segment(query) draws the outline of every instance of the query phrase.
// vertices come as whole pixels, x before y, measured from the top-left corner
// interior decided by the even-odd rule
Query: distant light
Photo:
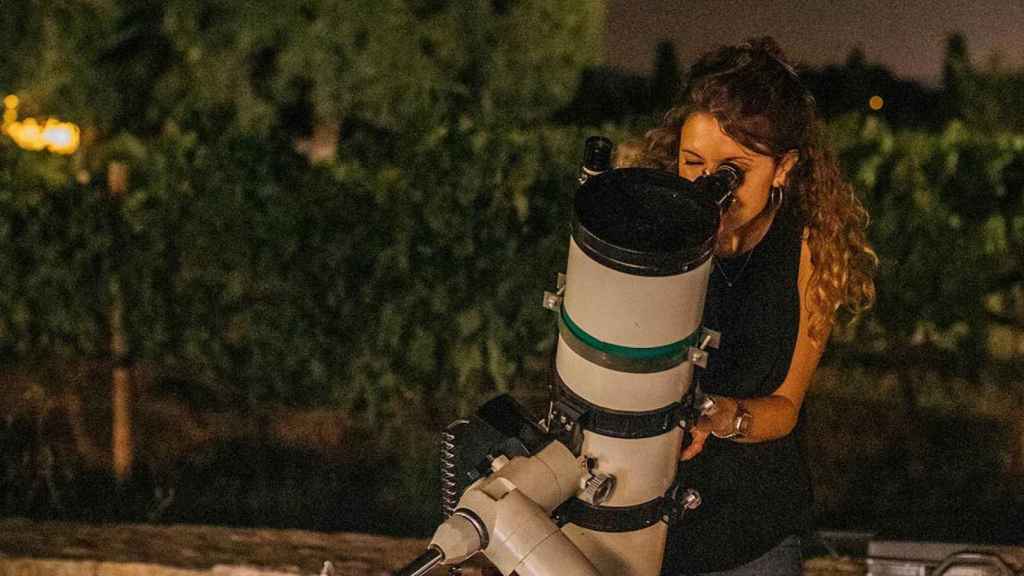
[[[868,104],[870,109],[874,111],[877,111],[882,109],[884,105],[884,101],[883,98],[877,95],[873,95],[869,100]]]
[[[80,140],[80,132],[78,126],[72,123],[64,122],[60,122],[51,118],[47,122],[43,129],[42,138],[47,144],[47,148],[52,152],[67,155],[74,153],[78,148]]]
[[[42,132],[42,128],[34,118],[29,118],[23,121],[17,121],[9,123],[4,126],[4,132],[21,148],[34,151],[40,151],[46,147],[46,143],[43,139]]]
[[[78,126],[73,123],[60,121],[54,118],[49,118],[42,125],[34,118],[28,118],[22,121],[17,120],[18,97],[14,95],[8,95],[3,100],[4,108],[2,131],[7,135],[20,147],[27,150],[38,151],[45,149],[58,154],[69,155],[76,151],[80,142],[80,131]]]
[[[3,127],[13,122],[17,119],[17,108],[19,104],[19,100],[17,96],[13,95],[9,95],[4,98],[3,102],[5,108],[3,116]]]

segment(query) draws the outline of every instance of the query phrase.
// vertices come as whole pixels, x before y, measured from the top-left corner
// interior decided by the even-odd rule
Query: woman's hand
[[[691,441],[683,450],[681,453],[680,459],[684,461],[692,459],[702,451],[707,438],[710,434],[710,419],[705,416],[701,416],[696,425],[689,429]]]
[[[719,435],[727,435],[733,431],[737,414],[739,410],[739,404],[735,399],[726,397],[709,395],[708,398],[712,400],[711,406],[706,407],[695,425],[689,429],[692,441],[682,451],[680,459],[686,461],[696,456],[702,451],[708,436],[714,431]]]

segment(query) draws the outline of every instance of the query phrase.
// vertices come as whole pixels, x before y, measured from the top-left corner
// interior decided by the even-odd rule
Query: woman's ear
[[[785,187],[787,182],[789,173],[799,160],[799,152],[793,149],[786,152],[778,162],[776,166],[772,184],[773,187]]]

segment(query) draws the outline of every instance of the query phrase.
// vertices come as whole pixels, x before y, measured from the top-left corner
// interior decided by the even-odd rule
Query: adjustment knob
[[[610,498],[614,490],[616,482],[614,476],[598,472],[591,472],[589,477],[581,481],[581,491],[577,498],[591,505],[600,505]]]

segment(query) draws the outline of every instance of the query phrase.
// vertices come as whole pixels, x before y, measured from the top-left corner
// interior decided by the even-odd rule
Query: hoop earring
[[[772,207],[773,210],[777,209],[781,207],[784,200],[784,188],[779,186],[773,186],[770,190],[769,203]]]

